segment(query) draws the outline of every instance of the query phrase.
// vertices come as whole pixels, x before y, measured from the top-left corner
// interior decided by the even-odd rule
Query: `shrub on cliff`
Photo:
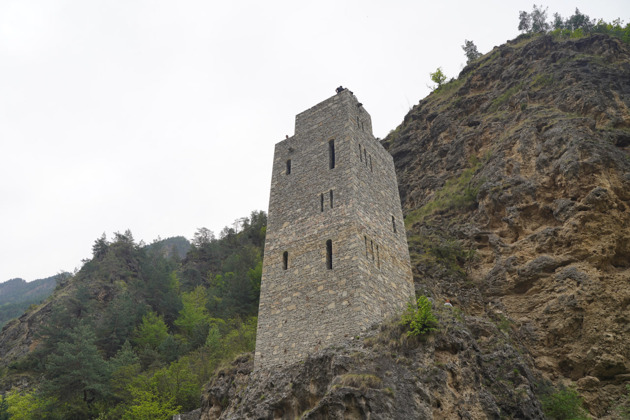
[[[585,411],[582,407],[582,399],[574,388],[564,388],[550,394],[542,399],[543,410],[549,418],[557,420],[579,420],[588,418],[585,413]]]
[[[403,314],[401,320],[401,324],[408,326],[410,330],[407,333],[408,336],[419,336],[424,335],[436,330],[438,326],[438,321],[432,311],[432,304],[426,296],[420,296],[415,303],[409,302],[406,310]]]

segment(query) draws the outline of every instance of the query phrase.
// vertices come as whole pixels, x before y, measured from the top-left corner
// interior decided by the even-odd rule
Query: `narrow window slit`
[[[330,208],[333,208],[333,190],[330,190],[329,194],[330,196]]]
[[[364,153],[364,160],[367,167],[368,162],[367,157],[367,152],[365,148],[363,149]]]
[[[370,170],[373,171],[372,164],[371,154],[369,157],[369,162]]]
[[[397,233],[395,217],[393,215],[392,218],[392,222],[393,232],[396,233]]]
[[[286,161],[286,175],[292,174],[291,173],[291,161],[290,159]]]
[[[322,192],[320,195],[320,207],[322,213],[324,210],[324,195]]]
[[[363,154],[361,145],[359,143],[359,151],[360,161],[363,162]]]
[[[372,240],[370,240],[371,251],[372,261],[374,261],[374,245]]]
[[[332,270],[333,266],[332,244],[332,240],[327,240],[326,245],[326,259],[327,269]]]
[[[283,254],[283,270],[287,270],[288,268],[288,253],[286,250]]]
[[[330,140],[328,143],[329,151],[329,169],[334,169],[335,167],[335,149],[334,140]]]

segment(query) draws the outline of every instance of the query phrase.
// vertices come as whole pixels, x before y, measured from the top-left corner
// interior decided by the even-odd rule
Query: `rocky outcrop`
[[[527,419],[544,418],[536,394],[539,381],[528,367],[530,363],[516,344],[491,321],[473,317],[464,317],[458,312],[444,308],[440,316],[441,328],[439,333],[423,341],[408,337],[398,324],[388,323],[353,339],[345,346],[322,350],[301,363],[286,368],[253,372],[253,359],[251,355],[240,357],[230,366],[220,371],[203,393],[201,420],[222,419],[370,419],[455,418],[469,419],[505,417]]]
[[[533,367],[555,383],[577,386],[592,415],[599,417],[609,414],[628,384],[630,369],[630,136],[630,47],[617,39],[599,35],[563,41],[549,36],[517,39],[497,48],[463,70],[459,77],[422,100],[384,141],[395,160],[418,287],[436,297],[450,297],[467,313],[482,317],[503,316],[533,358]],[[436,245],[452,244],[444,253],[454,254],[450,260],[435,251]],[[431,244],[421,239],[431,237]]]

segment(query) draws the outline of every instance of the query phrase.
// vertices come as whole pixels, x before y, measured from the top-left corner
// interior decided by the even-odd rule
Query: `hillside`
[[[630,47],[619,40],[602,34],[564,41],[548,35],[531,38],[523,37],[497,48],[464,69],[458,78],[434,92],[411,110],[402,124],[384,140],[395,159],[418,288],[434,296],[451,298],[467,314],[508,322],[512,337],[524,345],[533,357],[533,367],[555,383],[577,386],[592,414],[599,417],[607,413],[630,381],[630,282],[630,66]]]
[[[206,228],[199,229],[191,243],[183,237],[156,240],[151,244],[136,243],[130,231],[115,233],[111,241],[104,235],[96,240],[92,248],[93,254],[74,275],[63,275],[52,295],[40,305],[32,305],[26,312],[3,327],[0,336],[0,419],[7,414],[24,419],[77,419],[162,418],[198,407],[202,385],[207,382],[216,366],[225,359],[254,348],[258,295],[266,220],[265,212],[254,212],[221,232],[220,239]]]
[[[53,292],[57,283],[57,279],[66,275],[65,273],[54,276],[29,282],[19,278],[13,279],[0,284],[0,329],[10,320],[22,314],[30,305],[39,303]]]
[[[411,338],[395,319],[349,339],[346,345],[323,349],[299,364],[269,372],[254,372],[251,353],[234,358],[238,352],[253,350],[266,214],[255,212],[236,229],[226,228],[218,239],[208,229],[200,229],[190,245],[183,237],[147,246],[135,242],[130,232],[96,239],[92,256],[77,273],[63,279],[50,299],[5,325],[0,334],[0,391],[7,392],[9,409],[20,409],[25,418],[163,418],[199,407],[201,419],[284,418],[334,419],[339,418],[512,418],[521,419],[544,418],[549,398],[567,388],[575,388],[594,418],[618,418],[620,405],[630,403],[630,252],[630,46],[603,34],[571,39],[544,35],[522,36],[490,51],[464,68],[458,78],[445,84],[415,105],[382,143],[394,157],[405,219],[417,294],[431,297],[441,328],[424,338]],[[455,308],[441,305],[448,298]]]
[[[202,419],[273,418],[545,418],[541,407],[566,387],[575,388],[584,400],[584,406],[595,418],[617,418],[619,406],[628,402],[626,387],[630,382],[630,335],[628,314],[630,299],[630,206],[630,46],[604,34],[568,40],[546,35],[520,37],[489,52],[463,69],[457,80],[445,84],[417,104],[383,142],[394,158],[404,211],[417,293],[432,297],[434,302],[453,301],[454,313],[434,305],[443,327],[425,341],[409,341],[400,327],[390,323],[354,339],[346,347],[324,350],[297,366],[264,374],[251,372],[251,360],[241,359],[219,373],[207,387],[202,400]]]

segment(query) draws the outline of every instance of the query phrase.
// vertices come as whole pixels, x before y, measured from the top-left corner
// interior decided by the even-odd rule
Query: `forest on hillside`
[[[0,370],[0,387],[11,390],[11,385],[28,383],[30,386],[16,386],[4,396],[0,405],[0,418],[23,419],[148,419],[163,418],[198,407],[201,388],[222,362],[231,360],[236,354],[254,349],[266,222],[266,214],[261,211],[240,219],[231,227],[224,228],[218,238],[207,228],[198,229],[187,253],[180,259],[182,243],[166,250],[158,244],[144,246],[135,241],[131,232],[116,233],[110,241],[104,235],[95,241],[92,256],[73,277],[69,275],[59,282],[53,295],[36,310],[52,304],[51,313],[39,330],[35,350]]]
[[[60,273],[60,274],[43,279],[27,282],[23,279],[17,278],[9,280],[0,284],[0,329],[10,320],[23,314],[30,305],[38,304],[52,293],[58,281],[64,277],[67,273]]]

